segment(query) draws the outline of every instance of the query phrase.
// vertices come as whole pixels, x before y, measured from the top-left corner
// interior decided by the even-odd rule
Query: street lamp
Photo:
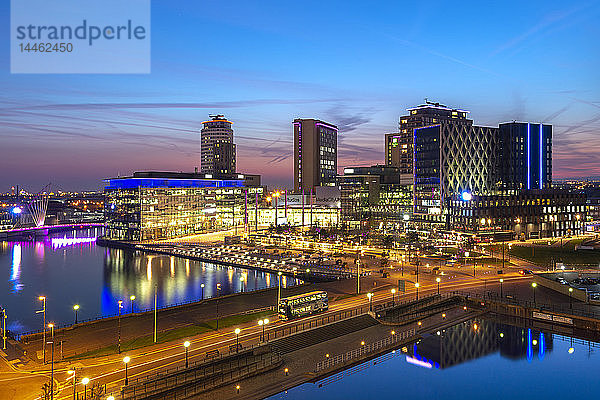
[[[131,310],[130,308],[130,313],[133,313],[134,303],[134,302],[136,298],[136,296],[135,295],[131,295],[130,298],[130,304]]]
[[[570,286],[568,290],[569,292],[570,307],[571,309],[573,308],[572,305],[572,296],[573,288],[571,287]]]
[[[277,228],[278,224],[278,199],[280,195],[280,192],[278,191],[274,193],[273,196],[275,199],[275,225]]]
[[[371,312],[373,311],[372,306],[372,301],[373,293],[369,292],[368,294],[367,292],[367,296],[369,300],[369,311]]]
[[[201,299],[204,300],[204,290],[205,284],[203,283],[200,285],[201,289]]]
[[[43,302],[43,306],[42,310],[36,311],[36,313],[43,313],[43,353],[44,365],[46,362],[46,350],[45,352],[46,346],[46,297],[44,296],[40,296],[39,295],[38,300]]]
[[[185,341],[184,343],[185,353],[185,365],[187,369],[189,364],[188,361],[188,349],[190,345],[190,343],[189,341]]]
[[[280,270],[277,275],[278,275],[278,295],[276,308],[278,309],[279,308],[279,304],[281,299],[281,279],[282,273]]]
[[[502,278],[499,280],[500,284],[500,290],[501,298],[503,298],[503,284],[504,280]]]
[[[265,318],[258,321],[258,325],[262,327],[262,337],[261,339],[264,343],[265,339],[265,326],[269,323],[269,319],[267,319]]]
[[[537,283],[535,282],[534,282],[530,285],[532,286],[533,296],[534,304],[536,304],[536,297],[535,288],[537,287]]]
[[[3,331],[3,337],[2,335],[3,341],[3,350],[6,350],[6,317],[7,319],[6,310],[3,308],[1,308],[3,316],[2,318],[3,328],[2,333]]]
[[[439,296],[440,292],[440,286],[441,278],[437,277],[436,276],[437,288],[437,293]]]
[[[78,322],[78,311],[80,307],[78,304],[75,304],[73,307],[73,309],[75,313],[75,322],[73,323],[77,324]]]
[[[241,331],[239,328],[236,328],[234,332],[236,335],[236,354],[239,350],[239,335]]]
[[[123,362],[125,365],[125,384],[127,387],[128,383],[128,364],[131,360],[132,359],[128,356],[126,356],[123,358]]]
[[[417,282],[415,283],[416,293],[416,299],[417,301],[419,297],[418,293],[419,287],[420,286],[419,282]]]
[[[48,327],[51,331],[51,386],[50,391],[51,395],[51,399],[53,399],[54,391],[54,361],[54,324],[49,322]]]
[[[74,368],[73,370],[69,370],[66,372],[70,375],[73,375],[73,400],[76,400],[76,379],[77,379],[76,375],[76,371]]]
[[[392,297],[392,301],[394,307],[395,304],[395,297],[396,289],[394,288],[392,290],[391,288]]]
[[[81,382],[84,386],[84,400],[88,399],[87,398],[87,385],[90,381],[90,379],[86,377],[85,377],[83,378],[82,378]]]
[[[123,306],[122,304],[123,302],[124,301],[120,300],[118,302],[118,352],[120,355],[121,351],[121,310]]]
[[[217,283],[216,288],[217,292],[216,305],[216,329],[218,332],[219,324],[219,310],[218,308],[221,285],[220,283]]]

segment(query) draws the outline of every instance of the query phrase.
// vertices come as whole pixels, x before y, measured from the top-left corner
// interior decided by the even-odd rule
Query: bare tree
[[[92,400],[104,400],[105,388],[106,387],[98,382],[92,385],[89,399]]]
[[[42,391],[40,395],[41,400],[50,400],[51,398],[51,386],[50,382],[47,382],[43,384],[41,388]]]

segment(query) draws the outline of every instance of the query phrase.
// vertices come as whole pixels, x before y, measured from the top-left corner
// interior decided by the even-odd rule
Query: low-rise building
[[[446,229],[458,230],[463,232],[480,233],[493,232],[497,230],[513,231],[516,238],[543,238],[578,234],[583,233],[586,219],[586,195],[579,192],[556,189],[522,191],[512,195],[486,195],[456,196],[448,201],[448,212],[446,216]]]
[[[136,172],[131,176],[106,179],[105,196],[105,238],[110,240],[139,241],[168,239],[195,234],[228,229],[237,226],[244,226],[248,221],[247,214],[249,206],[248,199],[253,202],[257,193],[262,197],[263,188],[256,184],[259,179],[252,175],[247,176],[243,174],[223,175],[188,173],[160,172]]]
[[[398,226],[406,221],[412,213],[412,180],[404,180],[399,167],[377,165],[369,167],[344,168],[344,175],[337,176],[341,194],[341,218],[342,224],[351,229],[369,227],[380,228]]]

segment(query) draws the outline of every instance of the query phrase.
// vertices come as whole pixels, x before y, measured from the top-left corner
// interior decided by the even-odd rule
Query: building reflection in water
[[[152,309],[154,302],[154,291],[156,285],[158,307],[201,300],[202,296],[201,284],[204,284],[204,298],[217,296],[217,283],[221,284],[220,296],[243,291],[250,291],[277,286],[277,275],[264,272],[230,267],[165,255],[155,255],[118,249],[106,249],[104,259],[104,283],[102,292],[101,309],[102,315],[112,315],[118,313],[118,301],[123,300],[125,304],[125,311],[130,312],[130,296],[135,296],[134,307],[135,311]],[[301,283],[301,280],[282,276],[281,286],[285,288]]]
[[[553,346],[552,335],[526,328],[502,324],[489,320],[475,319],[451,327],[424,338],[419,342],[413,345],[412,355],[407,358],[407,362],[432,368],[447,368],[497,352],[503,357],[513,359],[526,359],[531,362],[537,357],[540,361],[544,359],[545,353],[552,350]]]

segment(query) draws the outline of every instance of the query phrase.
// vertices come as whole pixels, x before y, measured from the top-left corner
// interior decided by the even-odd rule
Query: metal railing
[[[418,307],[414,307],[395,314],[393,310],[382,317],[382,320],[386,322],[395,324],[406,323],[416,319],[422,319],[434,314],[439,313],[440,309],[445,309],[455,307],[458,303],[462,301],[458,296],[454,295],[450,296],[442,296],[438,297],[439,302],[431,302],[427,304],[423,304]]]
[[[353,360],[359,359],[367,355],[390,347],[415,335],[416,333],[415,328],[392,335],[373,343],[366,344],[357,349],[351,350],[345,353],[330,357],[325,360],[320,361],[316,363],[315,372],[317,373],[324,370],[330,369],[336,365],[346,363]]]
[[[590,310],[584,310],[577,306],[573,307],[544,303],[538,301],[534,302],[529,300],[522,300],[512,295],[512,298],[500,297],[500,295],[494,292],[476,293],[461,291],[453,291],[452,294],[461,296],[478,301],[492,301],[502,303],[507,305],[520,306],[526,308],[535,309],[543,311],[558,313],[595,319],[600,319],[600,313],[594,312]],[[589,304],[585,307],[591,307]]]
[[[184,398],[222,385],[228,382],[236,381],[244,377],[277,366],[282,362],[279,354],[270,350],[261,354],[256,354],[252,351],[247,351],[238,355],[222,357],[205,362],[195,362],[187,368],[180,367],[162,370],[154,375],[136,379],[120,389],[114,388],[112,395],[116,398],[127,400],[145,399],[150,396],[153,398],[174,399]]]

